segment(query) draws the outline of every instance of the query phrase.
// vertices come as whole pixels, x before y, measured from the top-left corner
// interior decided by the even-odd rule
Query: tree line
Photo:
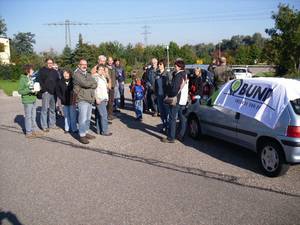
[[[270,37],[264,38],[259,32],[252,35],[235,35],[228,39],[223,39],[219,44],[207,43],[202,43],[194,45],[187,44],[180,46],[175,42],[171,41],[168,45],[169,49],[170,63],[180,56],[188,64],[194,64],[200,61],[204,64],[210,64],[212,59],[221,56],[225,56],[229,64],[251,65],[263,63],[277,66],[277,75],[280,76],[287,74],[300,75],[300,12],[296,9],[292,8],[288,5],[280,4],[277,12],[272,12],[272,18],[275,23],[275,27],[266,29],[266,33]],[[14,35],[11,41],[11,60],[16,66],[25,64],[32,63],[39,67],[43,65],[43,61],[45,57],[53,57],[60,66],[65,67],[74,68],[77,64],[80,58],[85,58],[92,65],[96,64],[98,56],[101,54],[120,59],[125,68],[127,73],[134,69],[140,69],[154,57],[162,59],[167,57],[167,50],[165,45],[154,45],[144,46],[141,43],[124,45],[116,41],[112,42],[105,42],[98,45],[85,43],[81,34],[79,36],[78,41],[74,50],[66,46],[60,55],[53,50],[48,52],[34,53],[35,35],[30,32],[24,33],[21,32]],[[0,36],[6,36],[7,29],[4,19],[0,18]],[[2,72],[0,67],[0,76]]]

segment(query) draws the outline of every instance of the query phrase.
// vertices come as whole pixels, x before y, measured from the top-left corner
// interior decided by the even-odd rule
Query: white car
[[[232,71],[236,79],[239,79],[252,78],[252,74],[247,67],[235,67],[237,68],[232,68]]]

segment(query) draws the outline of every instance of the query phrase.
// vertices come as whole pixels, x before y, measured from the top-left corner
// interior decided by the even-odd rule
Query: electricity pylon
[[[44,25],[53,26],[51,25],[56,26],[63,26],[61,25],[65,26],[65,45],[71,48],[71,37],[70,26],[77,25],[81,25],[79,26],[86,25],[90,25],[90,23],[76,22],[71,21],[69,20],[65,20],[65,22],[60,22],[48,23]]]

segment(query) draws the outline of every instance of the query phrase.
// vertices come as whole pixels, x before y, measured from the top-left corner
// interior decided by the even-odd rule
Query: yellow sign
[[[196,64],[203,64],[203,60],[201,59],[197,59],[196,62]]]

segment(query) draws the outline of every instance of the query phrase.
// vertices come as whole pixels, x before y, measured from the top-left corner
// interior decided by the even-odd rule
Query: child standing
[[[73,88],[72,71],[70,70],[64,70],[63,74],[63,78],[58,81],[56,92],[57,96],[61,101],[62,106],[63,104],[63,109],[65,126],[64,131],[65,129],[65,133],[71,132],[74,133],[78,132],[77,127],[76,120],[77,116],[76,111],[76,107],[74,103],[72,102],[73,94]]]
[[[20,95],[21,93],[22,102],[24,106],[25,116],[25,122],[26,138],[33,138],[41,136],[43,136],[41,132],[39,132],[37,127],[36,120],[36,99],[37,99],[35,90],[34,89],[34,81],[32,75],[34,71],[33,70],[33,66],[31,65],[25,65],[23,69],[24,69],[24,74],[26,75],[21,75],[19,83],[19,87],[18,91]]]
[[[136,119],[140,121],[142,121],[143,117],[142,118],[143,110],[143,104],[144,92],[144,88],[141,84],[141,80],[140,79],[136,79],[136,81],[134,85],[132,86],[132,90],[131,90],[133,94],[134,98],[135,111],[136,115]]]

